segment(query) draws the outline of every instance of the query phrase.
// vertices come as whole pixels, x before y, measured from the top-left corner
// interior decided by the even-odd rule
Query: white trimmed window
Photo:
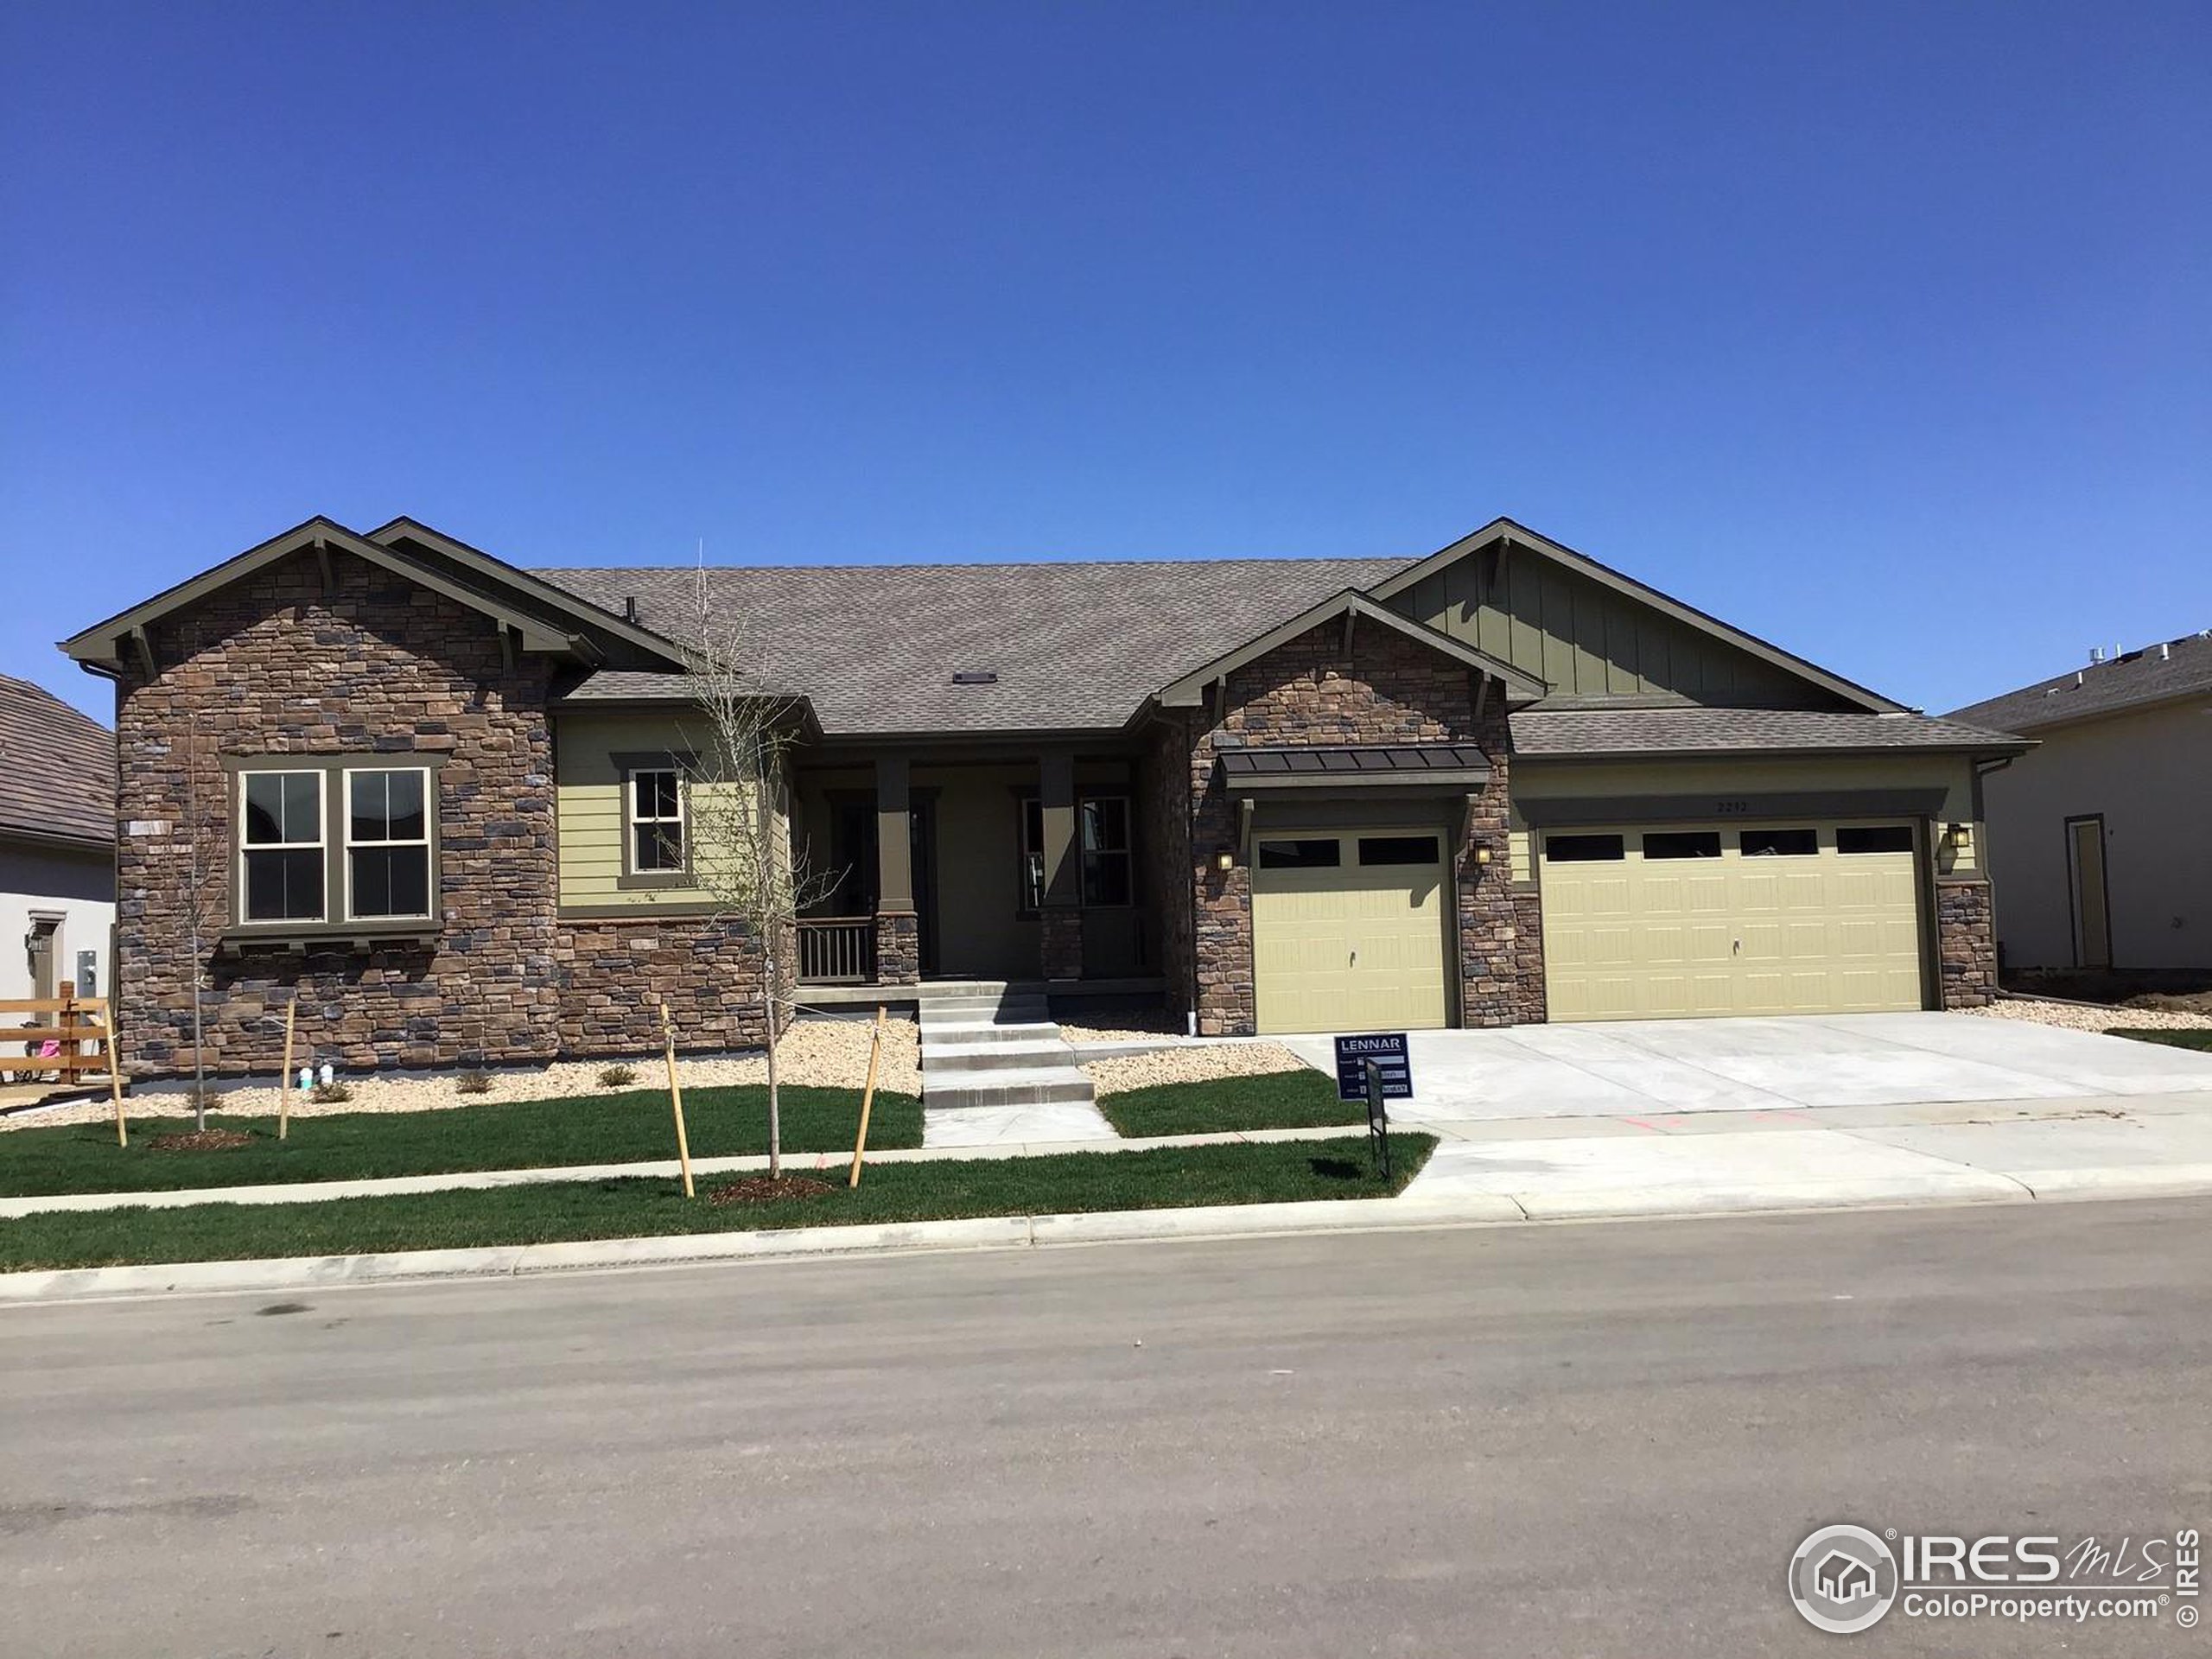
[[[325,920],[327,916],[326,872],[327,848],[323,821],[324,773],[319,771],[244,772],[240,776],[240,891],[244,896],[242,919],[248,924]]]
[[[684,796],[680,772],[673,768],[635,769],[629,773],[626,795],[628,818],[627,842],[632,874],[681,874],[689,868]]]
[[[346,881],[349,917],[353,919],[418,919],[431,916],[433,881],[427,769],[349,769],[344,773],[346,834]]]

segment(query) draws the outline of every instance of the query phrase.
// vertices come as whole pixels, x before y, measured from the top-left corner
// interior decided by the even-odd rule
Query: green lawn
[[[156,1136],[190,1129],[188,1118],[134,1119],[128,1149],[116,1147],[112,1122],[0,1132],[0,1195],[143,1191],[630,1162],[675,1158],[673,1122],[666,1092],[645,1090],[537,1102],[497,1102],[410,1113],[352,1113],[293,1119],[288,1141],[276,1139],[276,1119],[212,1115],[209,1125],[242,1130],[254,1137],[247,1147],[202,1152],[160,1152],[149,1147]],[[684,1095],[688,1139],[695,1158],[757,1154],[767,1150],[765,1087],[696,1088]],[[783,1147],[791,1152],[850,1150],[858,1125],[859,1091],[785,1086],[780,1091]],[[913,1096],[878,1093],[872,1110],[869,1144],[876,1148],[910,1147],[921,1144],[921,1107]]]
[[[2107,1034],[2189,1049],[2212,1052],[2212,1029],[2177,1029],[2127,1028],[2110,1028]]]
[[[1388,1186],[1373,1173],[1366,1138],[885,1165],[868,1169],[857,1192],[838,1182],[827,1195],[753,1205],[715,1206],[705,1200],[712,1179],[688,1202],[673,1179],[609,1179],[264,1206],[227,1204],[173,1209],[50,1213],[0,1223],[0,1271],[122,1264],[346,1254],[947,1218],[1388,1196],[1417,1173],[1436,1142],[1426,1135],[1398,1135],[1391,1138],[1393,1179]]]
[[[1334,1078],[1303,1067],[1294,1071],[1159,1086],[1101,1097],[1097,1104],[1119,1134],[1129,1138],[1260,1129],[1365,1124],[1364,1104],[1338,1102]]]

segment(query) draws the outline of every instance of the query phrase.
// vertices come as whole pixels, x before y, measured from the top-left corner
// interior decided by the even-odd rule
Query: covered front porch
[[[791,820],[794,854],[810,878],[810,899],[798,920],[798,981],[810,988],[907,985],[938,980],[1029,982],[1052,987],[1148,979],[1160,972],[1158,896],[1145,890],[1137,845],[1142,781],[1136,753],[1089,748],[976,747],[839,752],[827,746],[802,752],[795,772]]]

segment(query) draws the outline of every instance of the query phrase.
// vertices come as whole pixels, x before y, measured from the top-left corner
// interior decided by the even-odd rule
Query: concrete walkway
[[[1116,1132],[1096,1107],[1093,1085],[1058,1024],[1051,1020],[1044,992],[982,982],[941,990],[918,1003],[918,1019],[924,1090],[925,1147],[986,1148],[1033,1141],[1116,1141]]]

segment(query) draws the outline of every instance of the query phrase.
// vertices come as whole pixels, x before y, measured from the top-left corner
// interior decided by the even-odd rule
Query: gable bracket
[[[331,550],[327,537],[318,535],[312,543],[318,567],[322,597],[327,601],[334,594],[336,585]]]
[[[1249,866],[1252,854],[1255,801],[1250,795],[1239,797],[1238,858],[1240,862]]]
[[[1342,653],[1349,661],[1352,652],[1355,625],[1358,613],[1356,609],[1348,607],[1344,613],[1343,625]]]
[[[1476,723],[1479,726],[1485,716],[1492,680],[1491,676],[1476,671],[1471,674],[1476,682],[1473,713]]]
[[[126,636],[134,648],[142,671],[149,681],[155,677],[156,672],[155,662],[148,631],[143,626],[130,628]]]

